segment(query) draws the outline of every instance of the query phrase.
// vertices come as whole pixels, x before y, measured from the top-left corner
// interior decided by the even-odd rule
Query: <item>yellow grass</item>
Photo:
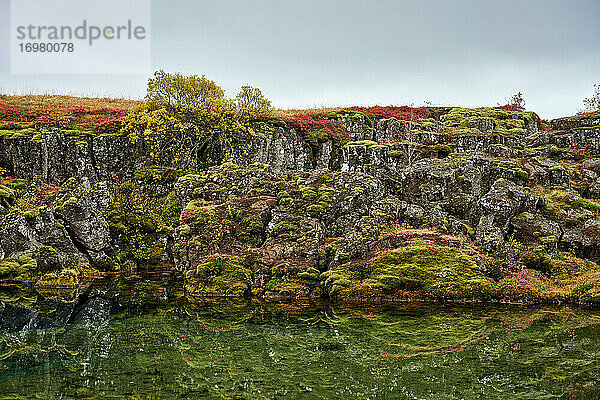
[[[24,95],[4,95],[0,94],[0,102],[5,103],[25,106],[40,105],[61,105],[69,107],[80,106],[84,107],[97,108],[106,107],[110,108],[129,109],[143,102],[138,100],[107,98],[97,98],[79,97],[63,95],[34,95],[30,94]]]
[[[80,97],[67,95],[47,94],[33,95],[35,94],[13,95],[0,94],[0,103],[6,103],[24,106],[39,105],[61,105],[69,107],[79,106],[95,108],[106,107],[111,108],[130,109],[137,105],[141,104],[143,100],[137,100],[114,98]],[[314,107],[302,109],[279,109],[273,110],[271,114],[276,117],[287,117],[300,114],[338,111],[344,109],[343,107],[324,107]]]
[[[345,109],[342,107],[315,107],[317,108],[295,109],[279,109],[273,110],[271,114],[276,117],[288,117],[300,114],[312,113],[323,112],[328,112],[339,111]]]

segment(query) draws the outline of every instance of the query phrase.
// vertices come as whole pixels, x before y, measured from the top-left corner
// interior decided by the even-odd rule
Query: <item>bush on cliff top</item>
[[[214,82],[203,76],[185,76],[178,73],[172,74],[157,70],[153,78],[149,79],[146,102],[135,108],[123,119],[121,132],[127,134],[131,140],[150,150],[151,164],[168,165],[179,168],[205,167],[221,163],[231,155],[232,149],[257,134],[252,129],[252,122],[259,116],[270,111],[271,106],[260,90],[244,85],[235,99],[226,98],[223,90]]]

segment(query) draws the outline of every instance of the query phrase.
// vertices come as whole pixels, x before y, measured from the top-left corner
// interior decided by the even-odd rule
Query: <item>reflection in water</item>
[[[479,399],[600,398],[598,375],[600,371],[600,311],[567,307],[445,306],[428,304],[348,305],[319,302],[272,303],[235,299],[199,299],[188,296],[175,284],[177,278],[161,275],[150,277],[118,277],[91,285],[80,293],[46,293],[42,296],[20,286],[3,291],[0,304],[0,398],[166,398],[293,399],[349,398]]]

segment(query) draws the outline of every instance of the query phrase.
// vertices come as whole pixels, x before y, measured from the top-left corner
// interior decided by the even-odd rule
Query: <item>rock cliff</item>
[[[233,150],[229,158],[218,165],[178,169],[171,165],[153,165],[148,149],[116,131],[97,135],[76,135],[59,129],[29,134],[12,126],[0,131],[0,280],[34,282],[40,287],[77,285],[81,277],[103,271],[172,267],[181,272],[188,290],[197,294],[363,298],[464,298],[586,302],[600,300],[600,216],[600,128],[600,117],[596,114],[553,120],[548,126],[533,112],[509,111],[497,108],[443,108],[413,122],[344,109],[326,117],[344,125],[350,140],[341,141],[326,135],[313,140],[294,127],[268,121],[255,122],[256,137]]]

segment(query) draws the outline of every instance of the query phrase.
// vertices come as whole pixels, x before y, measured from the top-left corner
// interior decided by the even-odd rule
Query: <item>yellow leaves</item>
[[[231,158],[231,152],[234,147],[252,137],[257,135],[251,127],[251,120],[264,111],[270,109],[270,103],[258,89],[245,86],[234,100],[225,98],[224,91],[212,81],[203,76],[186,76],[157,71],[148,84],[147,102],[135,108],[124,118],[121,133],[127,135],[132,142],[143,142],[149,150],[154,162],[162,162],[179,167],[199,167],[198,163],[214,165]]]

